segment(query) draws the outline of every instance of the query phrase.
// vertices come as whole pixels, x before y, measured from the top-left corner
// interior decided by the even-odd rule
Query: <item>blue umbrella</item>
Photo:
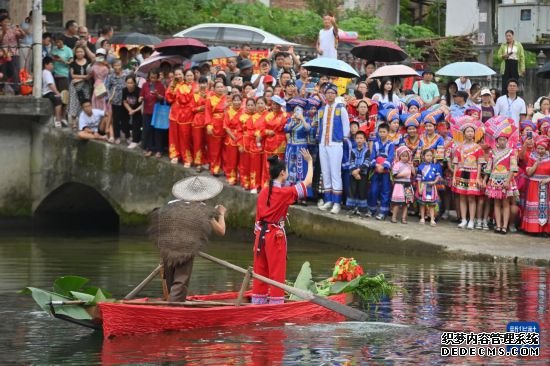
[[[341,77],[350,78],[359,77],[359,75],[353,68],[353,67],[343,61],[336,59],[325,57],[319,57],[303,64],[302,66],[306,69],[310,71],[328,75],[329,76]]]
[[[463,76],[475,77],[484,76],[490,76],[496,74],[496,72],[487,66],[477,62],[456,62],[447,65],[440,69],[436,73],[437,75],[446,76],[458,77]]]

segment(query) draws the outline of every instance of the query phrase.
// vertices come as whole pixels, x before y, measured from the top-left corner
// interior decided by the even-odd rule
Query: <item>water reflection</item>
[[[443,261],[437,258],[391,256],[365,252],[353,252],[328,245],[292,240],[289,252],[289,279],[295,276],[304,260],[310,260],[317,278],[327,277],[334,262],[340,256],[354,256],[373,274],[381,271],[408,291],[369,309],[370,320],[411,325],[406,328],[371,326],[357,323],[263,326],[253,325],[231,329],[205,329],[194,331],[105,339],[84,329],[51,318],[39,311],[32,299],[14,293],[26,285],[48,288],[56,277],[66,274],[77,274],[92,279],[93,284],[104,287],[119,297],[123,296],[152,270],[158,261],[158,253],[144,237],[98,238],[35,238],[20,236],[4,236],[0,241],[0,364],[59,364],[184,363],[189,365],[348,364],[438,364],[461,363],[519,364],[520,360],[503,358],[485,359],[444,359],[439,356],[440,331],[503,331],[510,320],[539,321],[542,331],[542,357],[529,360],[529,364],[547,365],[550,358],[549,268],[502,264]],[[202,260],[197,260],[191,283],[192,293],[205,293],[238,289],[242,279],[241,275]],[[213,243],[208,249],[210,253],[245,267],[251,264],[251,248],[243,239]],[[145,289],[144,296],[160,296],[161,288],[158,280]]]

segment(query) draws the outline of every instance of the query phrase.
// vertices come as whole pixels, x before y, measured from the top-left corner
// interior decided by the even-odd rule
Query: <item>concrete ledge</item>
[[[106,198],[119,215],[121,225],[143,225],[146,221],[147,213],[171,199],[171,188],[174,182],[185,177],[195,175],[194,169],[185,169],[181,164],[173,165],[166,159],[144,158],[141,150],[130,150],[122,145],[79,141],[70,131],[41,126],[33,154],[33,208],[60,185],[72,182],[82,183],[94,188]],[[349,218],[345,214],[333,215],[318,210],[316,206],[305,207],[294,206],[290,208],[288,235],[297,235],[308,239],[335,244],[343,248],[410,256],[431,256],[441,258],[492,261],[505,261],[550,266],[550,240],[521,234],[498,235],[491,232],[459,230],[454,223],[441,222],[434,229],[428,225],[419,225],[412,216],[408,225],[398,224],[372,219]],[[212,204],[223,203],[228,209],[228,226],[232,229],[244,229],[252,233],[257,196],[246,192],[242,188],[226,184],[222,193],[213,200]]]
[[[22,116],[31,117],[39,117],[41,120],[48,119],[52,116],[52,108],[51,103],[48,99],[42,98],[35,98],[31,96],[2,96],[0,99],[0,115]]]

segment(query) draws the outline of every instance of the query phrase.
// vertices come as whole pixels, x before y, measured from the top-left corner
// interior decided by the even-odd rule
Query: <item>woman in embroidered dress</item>
[[[303,158],[301,151],[308,148],[307,139],[311,127],[304,116],[308,106],[306,99],[300,98],[293,98],[286,103],[294,113],[287,120],[284,130],[286,134],[287,142],[285,157],[285,163],[287,167],[288,176],[288,180],[291,184],[295,184],[305,179],[308,167],[307,163]]]
[[[460,228],[474,229],[476,212],[476,199],[481,193],[480,187],[484,185],[481,179],[481,166],[484,154],[482,149],[476,142],[476,132],[482,129],[472,117],[464,116],[457,121],[459,132],[462,136],[455,150],[453,161],[453,180],[452,184],[453,190],[458,196],[460,211],[461,223],[457,226]],[[466,220],[469,216],[469,222]]]
[[[510,217],[511,201],[518,193],[515,183],[514,174],[518,171],[516,150],[508,144],[509,139],[516,130],[508,122],[502,122],[507,125],[496,131],[493,136],[496,140],[496,147],[491,150],[486,167],[486,178],[485,176],[486,188],[485,193],[489,198],[494,200],[494,213],[496,224],[495,233],[507,234]]]
[[[404,121],[404,127],[406,128],[407,134],[403,136],[403,137],[399,145],[402,146],[406,146],[411,152],[412,160],[415,167],[417,167],[420,162],[420,154],[423,147],[422,142],[418,134],[419,121],[421,117],[421,113],[417,113],[410,115],[402,115],[401,117]]]
[[[224,150],[224,170],[227,182],[231,185],[236,185],[238,181],[237,171],[239,158],[239,144],[242,140],[242,125],[240,119],[242,112],[242,96],[239,94],[234,94],[231,99],[231,106],[226,111],[224,123],[224,126],[226,134]]]
[[[214,83],[214,94],[207,98],[205,106],[206,142],[209,156],[210,170],[211,174],[217,176],[221,173],[222,165],[222,149],[225,136],[224,123],[225,110],[227,101],[227,89],[225,85],[221,80]]]
[[[529,182],[527,188],[526,203],[521,228],[528,233],[543,234],[547,235],[550,234],[550,156],[549,149],[550,139],[545,136],[539,136],[535,141],[536,150],[530,156],[528,161],[526,170],[529,177]]]

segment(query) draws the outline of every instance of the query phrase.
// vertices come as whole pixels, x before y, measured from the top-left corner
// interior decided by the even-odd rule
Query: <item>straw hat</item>
[[[223,185],[220,180],[213,177],[203,176],[195,176],[186,178],[175,183],[172,189],[172,194],[177,198],[184,201],[194,202],[195,201],[204,201],[212,198],[218,195],[223,190]]]

